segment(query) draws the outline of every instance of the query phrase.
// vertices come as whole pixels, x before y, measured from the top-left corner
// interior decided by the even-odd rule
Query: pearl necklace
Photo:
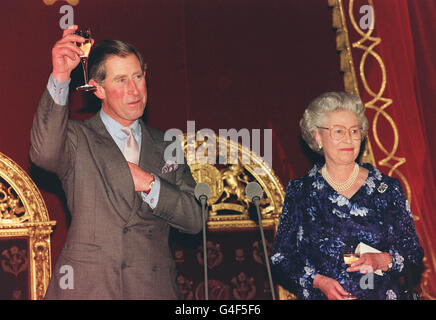
[[[325,165],[321,168],[321,173],[325,180],[337,191],[345,191],[349,189],[354,183],[358,175],[359,171],[359,165],[356,163],[352,173],[351,174],[347,180],[341,183],[335,182],[330,176]]]

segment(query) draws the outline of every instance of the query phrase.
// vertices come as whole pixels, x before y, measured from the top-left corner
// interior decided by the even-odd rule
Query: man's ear
[[[105,92],[104,87],[101,86],[98,82],[93,79],[91,79],[90,81],[89,79],[89,84],[94,86],[98,89],[94,90],[94,95],[96,95],[100,100],[104,100],[105,98]]]

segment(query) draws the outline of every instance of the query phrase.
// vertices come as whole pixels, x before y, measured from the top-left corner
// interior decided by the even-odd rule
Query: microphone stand
[[[259,227],[263,246],[265,261],[266,264],[269,281],[270,286],[273,300],[276,300],[274,287],[272,279],[271,271],[270,266],[266,244],[263,228],[261,215],[259,205],[260,207],[260,198],[257,196],[253,196],[252,200],[255,204],[258,217]]]
[[[201,195],[199,199],[200,199],[202,207],[203,232],[203,258],[204,272],[205,300],[209,300],[208,291],[208,267],[207,254],[206,233],[206,223],[208,218],[206,210],[207,201],[208,199],[206,195]]]

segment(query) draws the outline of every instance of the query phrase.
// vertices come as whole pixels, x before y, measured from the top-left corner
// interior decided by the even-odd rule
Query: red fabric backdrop
[[[376,142],[374,131],[369,132],[377,167],[385,173],[390,173],[392,167],[399,164],[398,160],[406,160],[391,175],[401,180],[404,190],[410,187],[409,198],[421,244],[424,248],[426,269],[421,286],[425,298],[436,299],[436,253],[434,246],[436,239],[436,216],[433,211],[436,206],[435,162],[436,132],[433,128],[436,118],[435,104],[436,98],[436,80],[435,76],[436,52],[436,43],[434,36],[436,29],[436,2],[416,0],[376,1],[359,0],[353,2],[354,17],[359,17],[359,10],[362,5],[373,4],[375,11],[375,28],[370,37],[361,43],[367,47],[375,46],[365,62],[362,70],[372,94],[359,82],[359,91],[365,103],[380,98],[392,99],[391,104],[384,105],[388,100],[379,100],[373,104],[379,108],[386,107],[384,111],[390,116],[397,130],[398,148],[392,148],[395,141],[395,131],[387,119],[380,115],[375,130],[382,145],[388,152],[383,152]],[[354,47],[352,51],[358,77],[360,62],[364,51]],[[357,32],[353,32],[353,25],[348,22],[352,44],[362,38]],[[367,113],[371,123],[375,118],[377,111],[371,108]],[[385,68],[386,88],[382,90],[382,82],[383,67]],[[347,12],[351,2],[345,1]],[[380,43],[376,45],[377,41],[379,37]]]
[[[330,11],[325,0],[202,0],[82,0],[74,9],[74,22],[82,26],[90,26],[97,41],[107,38],[121,39],[132,43],[142,52],[148,64],[149,101],[147,112],[148,124],[164,130],[176,127],[186,132],[186,120],[195,120],[197,129],[210,128],[218,132],[219,128],[273,129],[273,168],[284,185],[290,179],[305,174],[311,165],[300,144],[298,122],[304,109],[312,98],[326,91],[343,90]],[[64,1],[46,7],[42,0],[25,1],[3,0],[0,4],[0,27],[3,42],[0,66],[0,100],[2,104],[0,119],[0,151],[13,159],[32,175],[42,192],[52,219],[58,222],[52,238],[54,264],[65,240],[67,229],[66,211],[59,183],[52,175],[31,167],[28,155],[30,141],[29,134],[36,106],[50,73],[50,49],[61,33],[58,22],[63,15],[58,12]],[[428,153],[429,147],[436,145],[434,130],[430,130],[434,117],[432,106],[434,95],[434,46],[431,42],[432,33],[428,28],[434,25],[431,1],[400,2],[406,10],[409,27],[388,7],[398,0],[385,0],[385,10],[377,14],[386,15],[383,23],[388,27],[394,43],[390,43],[386,35],[385,52],[390,50],[395,60],[385,59],[390,77],[398,81],[410,78],[394,72],[412,63],[402,47],[397,49],[394,37],[403,39],[400,33],[392,32],[392,25],[404,28],[414,35],[407,40],[407,49],[414,48],[415,68],[409,69],[412,80],[410,84],[391,88],[394,102],[409,101],[397,107],[399,115],[405,114],[401,131],[410,130],[411,139],[402,138],[402,152],[414,165],[408,172],[420,173],[422,167],[427,169],[416,181],[409,177],[414,195],[414,208],[425,224],[435,225],[430,209],[432,190],[420,187],[419,182],[427,186],[432,164]],[[88,100],[75,91],[72,96],[72,118],[86,118],[90,115],[81,108]],[[79,71],[72,80],[76,84],[83,82]],[[412,126],[407,121],[413,120],[410,109],[419,121]],[[427,207],[421,207],[422,213],[417,209],[417,203],[428,203]],[[384,1],[378,1],[377,10],[382,10]],[[434,241],[427,237],[426,249]],[[414,104],[409,104],[411,97],[418,97]]]
[[[176,127],[186,132],[186,120],[195,120],[196,129],[210,128],[217,132],[219,128],[273,129],[273,168],[284,185],[290,179],[304,174],[311,166],[300,145],[298,122],[304,109],[312,98],[326,91],[344,90],[335,45],[335,33],[331,28],[332,20],[327,1],[278,0],[273,2],[266,0],[146,0],[82,0],[74,8],[74,23],[91,27],[96,41],[108,38],[122,39],[133,44],[142,52],[149,67],[147,76],[149,91],[147,114],[148,124],[164,130]],[[65,241],[68,222],[61,188],[54,176],[31,166],[28,156],[32,120],[38,101],[50,74],[50,49],[61,34],[59,8],[67,2],[61,0],[49,7],[41,0],[25,1],[3,0],[0,4],[0,27],[3,45],[0,66],[0,100],[2,104],[0,119],[0,151],[13,159],[30,174],[41,190],[52,219],[58,222],[52,238],[54,264]],[[91,116],[82,106],[91,100],[75,91],[72,96],[72,118],[86,118]],[[73,76],[73,86],[82,83],[83,79],[79,69]]]

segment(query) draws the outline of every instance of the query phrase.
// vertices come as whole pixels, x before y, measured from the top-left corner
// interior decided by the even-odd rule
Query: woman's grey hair
[[[316,98],[310,102],[308,107],[304,112],[303,117],[300,121],[300,125],[303,139],[309,146],[312,150],[322,155],[324,150],[320,150],[315,138],[315,134],[318,126],[323,126],[326,115],[335,111],[352,111],[356,116],[360,126],[362,127],[362,140],[366,137],[369,125],[368,120],[365,115],[365,108],[360,98],[354,95],[344,92],[327,92]]]

